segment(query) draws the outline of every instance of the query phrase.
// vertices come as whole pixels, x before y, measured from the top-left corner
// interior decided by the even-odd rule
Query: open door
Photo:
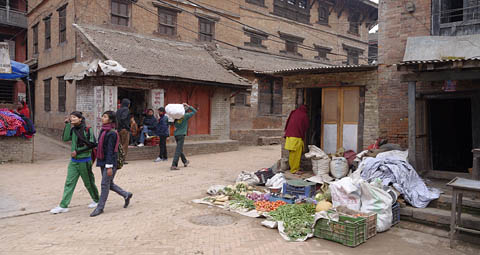
[[[360,92],[359,87],[350,87],[346,88],[326,88],[322,89],[322,140],[322,149],[327,153],[335,153],[338,149],[342,147],[346,150],[357,150],[358,134],[359,109],[360,105]]]

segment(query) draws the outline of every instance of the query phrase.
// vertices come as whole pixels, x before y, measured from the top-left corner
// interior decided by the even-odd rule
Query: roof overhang
[[[327,66],[323,67],[305,68],[298,68],[279,70],[274,71],[258,72],[254,72],[258,75],[286,76],[296,75],[301,74],[314,74],[337,73],[356,72],[371,71],[375,70],[379,67],[376,65],[345,65],[341,66]]]

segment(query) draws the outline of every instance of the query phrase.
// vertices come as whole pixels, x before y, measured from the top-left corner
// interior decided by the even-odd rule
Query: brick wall
[[[32,163],[34,159],[34,139],[27,139],[20,137],[8,137],[0,136],[0,162],[13,162],[28,163]]]
[[[397,71],[397,67],[394,65],[402,61],[405,50],[407,38],[413,36],[430,36],[431,0],[425,0],[415,1],[415,12],[411,13],[406,11],[404,2],[392,0],[380,1],[379,10],[379,33],[378,38],[379,50],[378,54],[379,66],[379,87],[378,91],[379,111],[379,128],[380,136],[387,139],[392,143],[397,143],[404,147],[408,147],[408,84],[399,82],[401,73]]]

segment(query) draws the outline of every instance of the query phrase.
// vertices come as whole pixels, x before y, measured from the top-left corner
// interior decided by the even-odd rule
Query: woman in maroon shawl
[[[297,109],[291,112],[287,120],[285,128],[285,136],[286,138],[285,149],[289,151],[289,157],[290,173],[297,173],[300,169],[300,164],[301,156],[303,151],[306,132],[309,127],[309,121],[307,113],[307,109],[305,105],[302,105]]]

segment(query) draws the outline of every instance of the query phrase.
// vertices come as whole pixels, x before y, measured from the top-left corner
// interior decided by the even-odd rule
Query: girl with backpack
[[[98,216],[103,212],[110,190],[114,191],[125,199],[124,208],[127,208],[131,199],[133,194],[125,191],[113,182],[117,170],[119,157],[119,148],[120,138],[118,133],[115,129],[116,116],[114,111],[106,111],[102,116],[102,127],[99,136],[99,141],[97,151],[97,166],[101,168],[102,177],[101,186],[101,192],[100,199],[96,208],[90,215],[92,217]]]
[[[98,191],[95,182],[94,175],[92,171],[92,150],[96,147],[95,138],[90,129],[86,127],[85,119],[80,111],[73,111],[65,120],[65,126],[62,138],[65,141],[71,141],[71,160],[68,166],[68,170],[62,199],[60,205],[50,211],[53,214],[63,213],[69,211],[68,207],[70,203],[73,193],[79,177],[81,177],[93,201],[92,203],[87,206],[90,208],[95,208],[99,199]]]

